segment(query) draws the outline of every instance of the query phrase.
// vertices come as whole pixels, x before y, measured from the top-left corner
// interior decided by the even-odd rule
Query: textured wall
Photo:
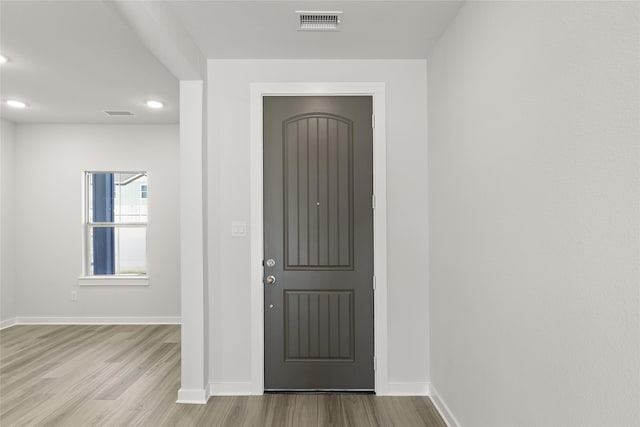
[[[15,261],[17,317],[130,317],[147,318],[180,316],[179,200],[178,125],[24,125],[16,125],[15,171],[16,231]],[[149,286],[78,286],[78,277],[82,275],[83,237],[83,172],[94,170],[147,171],[149,184],[147,245]],[[78,291],[78,302],[72,302],[69,295],[72,290]]]
[[[0,118],[0,237],[0,326],[3,321],[7,324],[12,323],[16,316],[15,284],[14,277],[14,240],[15,236],[13,223],[14,213],[14,166],[15,126],[12,122]]]
[[[429,59],[429,165],[431,372],[433,384],[462,426],[640,426],[640,226],[639,180],[640,102],[640,42],[639,3],[579,2],[467,2]]]
[[[387,140],[388,324],[388,378],[400,388],[408,387],[426,389],[428,379],[428,346],[427,279],[425,270],[427,242],[426,165],[426,65],[424,60],[398,61],[287,61],[231,60],[209,62],[209,224],[211,309],[211,378],[216,383],[245,383],[250,381],[251,370],[250,359],[251,340],[250,333],[250,238],[231,238],[231,221],[236,220],[250,221],[250,82],[386,82]]]

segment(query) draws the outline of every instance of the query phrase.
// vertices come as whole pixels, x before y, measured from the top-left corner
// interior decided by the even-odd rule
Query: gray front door
[[[332,97],[326,96],[300,97],[264,97],[264,188],[265,390],[374,390],[373,258],[372,160],[372,97],[366,96]]]

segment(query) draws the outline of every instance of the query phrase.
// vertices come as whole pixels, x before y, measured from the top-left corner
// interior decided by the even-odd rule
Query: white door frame
[[[316,95],[339,96],[370,95],[373,99],[374,128],[373,133],[373,189],[375,197],[374,226],[374,292],[375,388],[376,394],[383,395],[387,393],[387,275],[386,162],[385,93],[385,83],[346,82],[344,83],[251,83],[250,108],[251,156],[250,160],[251,206],[250,234],[251,254],[251,364],[251,380],[252,394],[259,395],[264,394],[264,327],[263,248],[263,96],[303,96]]]

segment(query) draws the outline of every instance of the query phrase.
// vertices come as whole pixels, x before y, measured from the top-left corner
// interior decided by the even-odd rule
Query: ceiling
[[[1,116],[13,122],[65,123],[165,123],[178,121],[178,81],[146,48],[112,5],[101,1],[4,1],[0,2],[0,50],[10,61],[0,66],[0,89],[2,100],[13,97],[28,103],[28,109],[16,110],[2,103]],[[148,109],[143,103],[148,97],[164,101],[168,107],[160,111]],[[110,117],[103,110],[125,110],[133,112],[136,116]]]
[[[147,47],[137,31],[125,21],[112,0],[48,1],[0,0],[0,52],[10,60],[0,66],[1,117],[11,121],[29,123],[174,123],[178,121],[178,80]],[[175,0],[163,2],[176,24],[182,27],[205,58],[232,59],[403,59],[424,58],[460,8],[462,1],[260,1]],[[300,32],[296,30],[295,10],[343,10],[342,30],[338,32]],[[159,99],[167,106],[161,110],[152,110],[143,105],[146,99]],[[10,98],[20,99],[28,104],[27,109],[13,109],[3,102]],[[134,112],[134,116],[112,117],[105,114],[104,110],[122,110]]]
[[[171,4],[174,11],[203,53],[207,58],[260,59],[410,59],[424,58],[458,11],[462,1],[207,1],[176,1]],[[342,11],[342,30],[337,32],[297,32],[296,10],[316,11]]]

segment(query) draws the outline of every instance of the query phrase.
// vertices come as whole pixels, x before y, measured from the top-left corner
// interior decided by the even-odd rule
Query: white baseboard
[[[28,325],[85,325],[102,324],[106,325],[121,324],[138,324],[142,325],[155,324],[180,324],[182,319],[178,316],[169,316],[165,317],[17,317],[15,324]]]
[[[435,388],[433,384],[429,383],[429,393],[432,401],[437,410],[446,423],[448,427],[461,427],[461,425],[451,411],[445,402]]]
[[[209,384],[209,388],[210,396],[246,396],[253,395],[253,384],[250,382],[213,382]]]
[[[429,382],[389,382],[387,385],[385,395],[392,396],[429,396]]]
[[[17,324],[17,318],[11,318],[0,322],[0,330],[7,328],[8,328]]]
[[[210,395],[209,391],[206,389],[183,389],[181,388],[178,392],[178,397],[176,403],[183,404],[206,404]]]

